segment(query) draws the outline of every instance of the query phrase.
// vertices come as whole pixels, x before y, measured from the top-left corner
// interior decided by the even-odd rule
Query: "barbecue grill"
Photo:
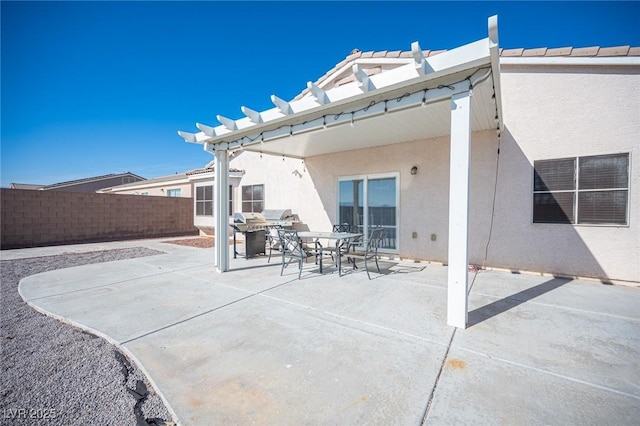
[[[255,213],[242,212],[234,213],[234,223],[229,225],[233,228],[234,254],[234,259],[238,255],[236,243],[237,239],[237,233],[243,234],[245,238],[245,259],[251,257],[265,253],[265,247],[266,237],[265,230],[270,226],[278,225],[284,228],[290,228],[297,221],[295,216],[292,215],[290,209],[283,209],[281,210],[265,210],[261,213]]]

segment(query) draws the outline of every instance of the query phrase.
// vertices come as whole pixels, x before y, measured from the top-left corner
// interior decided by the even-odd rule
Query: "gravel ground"
[[[69,267],[160,254],[155,250],[139,247],[135,248],[32,258],[0,262],[0,409],[0,424],[15,425],[53,424],[62,425],[151,425],[173,424],[170,414],[141,371],[116,348],[103,339],[39,313],[26,304],[18,293],[18,283],[22,278],[42,272]]]

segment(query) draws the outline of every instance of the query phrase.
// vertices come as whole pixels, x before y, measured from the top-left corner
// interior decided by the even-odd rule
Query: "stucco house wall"
[[[215,176],[215,172],[211,171],[195,174],[189,176],[190,182],[192,186],[194,207],[194,224],[200,231],[200,235],[215,235],[215,217],[212,215],[198,215],[196,205],[198,201],[196,193],[198,187],[204,187],[208,186],[212,187],[212,194],[215,198],[215,188],[213,188]],[[231,205],[229,214],[232,216],[234,212],[240,210],[241,195],[238,187],[242,173],[235,170],[231,170],[229,178],[229,184],[232,188]],[[211,200],[212,211],[215,211],[215,201]],[[230,227],[226,232],[230,235],[233,233]]]
[[[264,184],[265,198],[265,209],[291,209],[293,214],[297,214],[302,222],[296,227],[301,230],[308,229],[328,229],[331,225],[330,216],[327,210],[328,206],[322,204],[321,194],[335,190],[323,182],[319,185],[313,181],[309,172],[307,163],[297,159],[277,157],[266,155],[261,156],[252,152],[243,152],[235,154],[230,163],[232,167],[243,170],[242,179],[238,181],[234,194],[237,211],[241,211],[242,196],[241,191],[241,186]]]
[[[596,67],[522,66],[510,65],[502,67],[503,103],[506,131],[503,138],[496,215],[495,239],[490,248],[491,258],[497,265],[536,271],[552,272],[626,280],[640,281],[640,145],[638,139],[640,132],[640,77],[637,66],[632,74],[629,67],[601,66]],[[537,160],[630,152],[629,220],[627,226],[609,226],[550,224],[532,224],[533,161]]]
[[[640,205],[638,135],[640,131],[640,78],[626,67],[598,67],[519,66],[502,66],[502,92],[505,129],[500,138],[495,131],[474,132],[472,136],[470,199],[470,263],[508,269],[617,280],[640,281]],[[340,177],[384,173],[397,173],[399,184],[398,256],[405,258],[446,262],[448,246],[449,136],[425,140],[409,141],[403,144],[310,157],[304,161],[245,152],[231,160],[232,166],[246,171],[239,185],[265,184],[265,208],[290,208],[303,220],[302,228],[327,229],[337,221],[337,182]],[[538,160],[615,153],[630,152],[629,224],[624,226],[605,226],[533,223],[533,161]],[[495,209],[493,227],[491,223],[495,184]],[[412,166],[418,166],[418,174],[410,175]]]

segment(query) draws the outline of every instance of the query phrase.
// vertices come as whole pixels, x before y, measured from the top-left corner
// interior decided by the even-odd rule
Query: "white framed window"
[[[395,252],[398,248],[399,204],[399,173],[391,174],[382,174],[346,177],[338,179],[338,210],[337,217],[340,224],[348,224],[353,228],[357,229],[368,237],[371,228],[384,227],[384,237],[381,249]]]
[[[600,225],[628,225],[629,166],[629,153],[618,154],[587,156],[534,161],[533,204],[533,223],[577,224]]]
[[[181,195],[181,189],[179,188],[175,189],[167,189],[166,195],[169,197],[180,197]]]
[[[195,205],[196,211],[196,216],[213,216],[213,185],[207,185],[205,186],[197,186],[196,189]]]
[[[264,209],[264,184],[258,184],[256,185],[246,185],[242,186],[242,212],[256,212],[261,213]]]

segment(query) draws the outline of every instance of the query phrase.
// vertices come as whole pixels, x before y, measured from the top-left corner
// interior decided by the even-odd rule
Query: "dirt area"
[[[167,240],[162,243],[168,243],[181,245],[202,248],[210,248],[214,247],[215,243],[215,237],[210,237],[203,236],[199,237],[174,240]],[[233,242],[229,240],[229,244],[233,244]],[[237,242],[237,244],[241,244],[241,242]]]

